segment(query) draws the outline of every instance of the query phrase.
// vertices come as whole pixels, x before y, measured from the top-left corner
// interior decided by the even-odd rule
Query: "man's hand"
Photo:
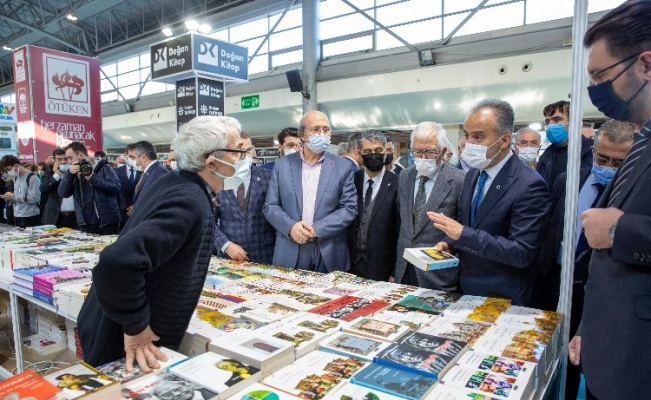
[[[611,208],[599,209],[588,209],[580,215],[583,227],[586,238],[591,248],[598,249],[605,249],[612,248],[613,243],[609,236],[609,230],[614,223],[625,213],[617,208],[609,207]]]
[[[1,196],[3,200],[8,201],[12,200],[14,195],[12,192],[7,192]]]
[[[79,162],[74,162],[76,163],[71,164],[69,169],[69,173],[73,175],[74,175],[80,172]]]
[[[312,239],[316,237],[316,235],[312,227],[308,224],[302,221],[299,221],[291,228],[290,233],[290,237],[295,241],[300,244],[306,243],[308,239]]]
[[[226,253],[231,259],[239,261],[249,261],[248,255],[246,251],[240,246],[234,243],[230,243],[226,249]]]
[[[133,205],[132,205],[128,207],[127,206],[126,213],[129,218],[130,217],[133,211]]]
[[[569,343],[569,358],[571,363],[576,366],[580,365],[581,343],[581,336],[574,336]]]
[[[434,221],[434,226],[442,231],[449,237],[456,241],[460,239],[463,228],[463,226],[455,220],[444,215],[444,214],[433,212],[427,212],[428,217],[433,223]]]
[[[160,339],[148,325],[145,330],[134,336],[124,334],[124,346],[126,354],[126,365],[128,373],[133,371],[134,358],[144,373],[149,373],[153,369],[159,369],[160,365],[157,360],[163,361],[167,361],[167,357],[152,343]]]
[[[446,252],[450,253],[448,252],[450,251],[448,243],[442,241],[440,242],[439,242],[433,247],[437,250]]]

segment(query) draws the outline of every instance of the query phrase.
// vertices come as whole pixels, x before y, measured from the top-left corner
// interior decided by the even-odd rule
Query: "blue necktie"
[[[132,167],[131,166],[130,171],[129,178],[128,178],[131,185],[133,185],[135,181],[135,179],[134,168]]]
[[[478,180],[477,188],[477,192],[474,197],[471,204],[471,210],[470,221],[473,225],[476,212],[480,205],[483,198],[484,194],[483,194],[486,181],[489,175],[483,169]]]

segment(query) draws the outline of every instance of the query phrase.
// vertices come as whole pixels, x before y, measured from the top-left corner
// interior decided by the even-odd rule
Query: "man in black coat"
[[[42,214],[42,223],[45,225],[55,225],[58,227],[67,227],[76,230],[78,226],[75,214],[75,207],[73,195],[63,199],[59,196],[58,191],[59,183],[69,167],[65,151],[60,148],[56,148],[53,152],[54,164],[52,170],[45,171],[45,174],[40,186],[41,194],[46,196],[46,200]]]
[[[92,365],[100,365],[126,356],[127,370],[131,371],[134,359],[145,372],[160,365],[156,362],[165,358],[157,345],[178,349],[198,300],[206,276],[213,245],[214,209],[217,205],[215,195],[235,173],[232,166],[242,153],[239,121],[229,117],[205,117],[196,118],[183,126],[174,143],[180,174],[168,174],[156,181],[144,196],[116,241],[101,252],[98,264],[93,270],[93,285],[78,317],[78,330],[85,361]]]
[[[124,164],[117,167],[115,171],[120,181],[121,186],[121,190],[119,198],[119,202],[121,221],[120,228],[125,226],[129,217],[127,212],[133,204],[133,200],[135,188],[141,177],[142,171],[138,170],[134,164],[132,164],[132,160],[125,156],[121,156],[123,160]],[[133,149],[134,144],[130,144],[127,146],[126,153],[127,153]]]
[[[388,281],[395,264],[399,222],[397,201],[398,191],[398,177],[385,169],[386,145],[386,138],[382,132],[372,130],[362,133],[358,138],[357,147],[361,155],[365,169],[361,169],[354,174],[354,182],[357,190],[358,208],[357,216],[349,228],[348,232],[351,267],[350,272],[362,277],[379,281]]]

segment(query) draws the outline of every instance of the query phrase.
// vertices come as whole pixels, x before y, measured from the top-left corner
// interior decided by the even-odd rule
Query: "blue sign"
[[[217,40],[206,36],[193,34],[193,69],[203,75],[228,80],[244,81],[248,80],[248,48]]]

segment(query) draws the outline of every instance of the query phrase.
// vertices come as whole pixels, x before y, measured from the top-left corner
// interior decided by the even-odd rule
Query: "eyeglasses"
[[[331,132],[331,128],[326,126],[321,127],[317,126],[306,129],[309,132],[315,134],[322,132],[325,134],[327,134]]]
[[[539,144],[538,140],[519,140],[518,143],[519,146],[538,146]]]
[[[207,154],[206,157],[207,157],[211,154],[217,151],[220,151],[233,153],[237,153],[239,154],[239,158],[242,159],[246,158],[246,156],[247,150],[239,149],[238,149],[219,148],[212,151]]]
[[[428,149],[426,150],[411,150],[411,152],[415,157],[431,159],[436,157],[440,155],[440,150],[434,149]]]
[[[605,166],[609,164],[613,167],[615,168],[619,168],[623,162],[624,160],[625,159],[621,159],[611,158],[607,156],[597,153],[596,153],[594,157],[594,161],[599,165],[601,166]]]
[[[597,80],[599,76],[603,74],[605,72],[613,68],[634,58],[637,58],[640,54],[641,53],[638,53],[631,55],[615,63],[596,72],[588,75],[591,84],[595,85],[598,84]],[[632,62],[631,65],[635,63],[635,61]],[[630,66],[625,69],[627,69],[631,66],[629,65]]]

